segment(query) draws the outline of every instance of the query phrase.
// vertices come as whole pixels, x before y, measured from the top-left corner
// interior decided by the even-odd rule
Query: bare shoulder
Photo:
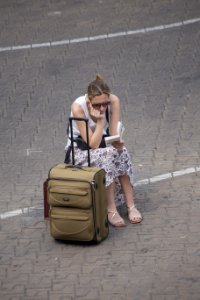
[[[110,97],[111,103],[116,104],[114,103],[119,103],[120,100],[119,99],[116,95],[112,94],[110,94]]]
[[[111,114],[116,111],[119,111],[120,109],[120,102],[119,98],[115,95],[114,94],[110,94],[111,107],[110,112]]]
[[[84,112],[80,104],[79,104],[75,102],[73,102],[71,106],[71,109],[74,116],[84,116]]]

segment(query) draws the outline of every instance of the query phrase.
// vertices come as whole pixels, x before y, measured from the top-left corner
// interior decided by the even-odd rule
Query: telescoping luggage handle
[[[87,118],[79,117],[69,117],[70,130],[71,138],[72,155],[72,164],[75,165],[75,161],[74,148],[73,129],[72,122],[75,121],[84,121],[86,125],[86,140],[88,156],[88,166],[90,166],[90,153],[89,140],[88,123],[89,120]]]

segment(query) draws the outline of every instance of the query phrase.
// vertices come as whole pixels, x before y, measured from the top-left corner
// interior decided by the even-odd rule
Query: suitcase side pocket
[[[85,209],[89,209],[92,205],[92,198],[91,187],[88,183],[82,182],[74,182],[66,181],[62,182],[60,181],[50,180],[48,186],[48,202],[50,206],[56,206],[69,207]]]
[[[93,215],[91,210],[72,209],[66,208],[53,207],[50,211],[50,227],[51,235],[56,239],[64,240],[91,241],[94,235],[94,227],[92,226],[93,222]]]

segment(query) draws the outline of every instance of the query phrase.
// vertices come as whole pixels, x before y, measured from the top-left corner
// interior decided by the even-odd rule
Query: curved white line
[[[47,42],[32,44],[24,45],[20,45],[4,47],[0,47],[0,52],[21,50],[37,48],[50,47],[56,46],[67,45],[76,43],[80,43],[84,42],[93,41],[112,38],[125,36],[141,34],[144,34],[155,31],[169,29],[188,25],[200,22],[200,18],[193,18],[195,19],[190,19],[183,21],[178,22],[169,24],[161,25],[150,27],[146,27],[141,29],[131,30],[121,32],[104,34],[95,36],[87,37],[83,37],[71,39],[67,39],[58,41]]]
[[[192,167],[169,173],[162,174],[157,176],[153,176],[153,177],[137,181],[134,185],[134,186],[138,186],[143,185],[154,183],[164,180],[168,179],[172,179],[175,177],[186,175],[194,173],[200,172],[200,166],[195,166],[197,167]],[[2,220],[17,216],[28,213],[36,209],[40,210],[41,208],[43,211],[43,207],[29,207],[25,208],[19,209],[12,211],[10,211],[0,214],[0,220]]]

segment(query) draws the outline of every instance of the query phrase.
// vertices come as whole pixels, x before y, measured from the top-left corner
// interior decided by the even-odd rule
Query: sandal
[[[130,222],[130,223],[135,224],[140,223],[142,220],[142,216],[140,212],[139,212],[135,206],[136,205],[132,205],[129,209],[127,206],[128,212],[128,218]]]
[[[117,228],[124,227],[125,227],[125,223],[123,219],[122,217],[121,219],[121,217],[117,211],[117,210],[115,211],[108,211],[108,220],[111,226],[112,224],[112,226]],[[110,214],[110,218],[109,216]]]

